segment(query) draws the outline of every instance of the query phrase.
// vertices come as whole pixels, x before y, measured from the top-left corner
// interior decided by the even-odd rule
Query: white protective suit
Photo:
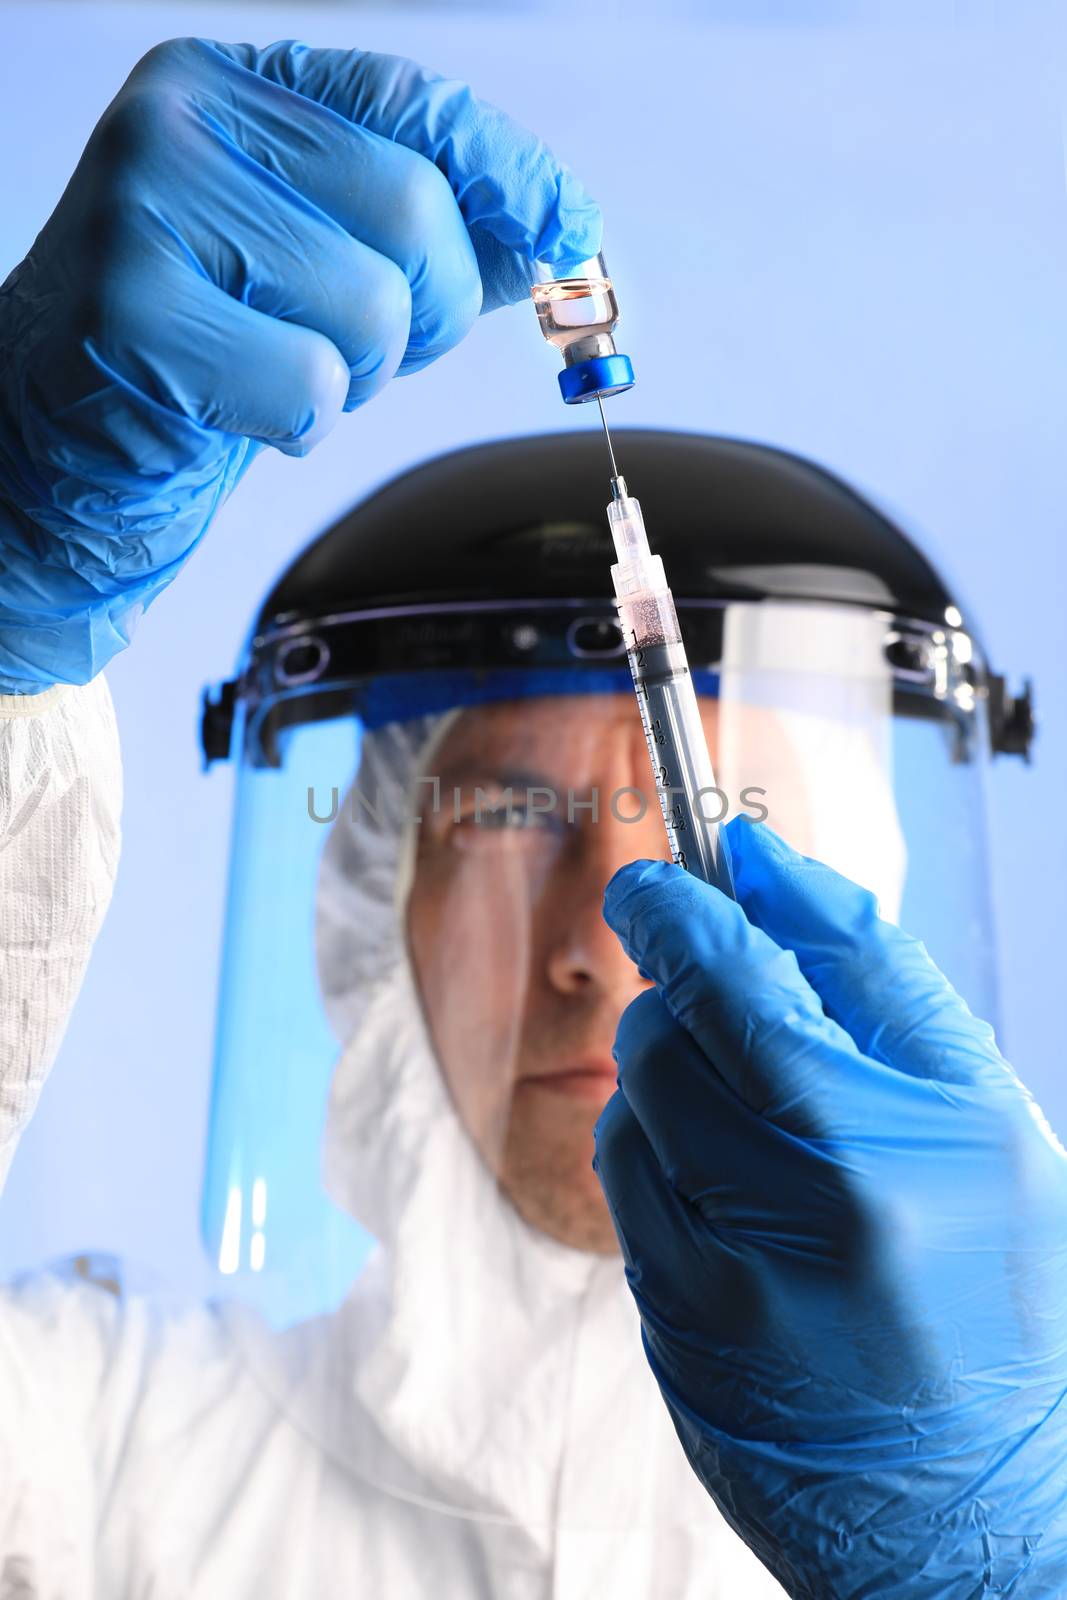
[[[183,1600],[505,1597],[509,1600],[768,1600],[783,1593],[724,1522],[689,1470],[642,1354],[636,1318],[617,1260],[580,1255],[530,1230],[501,1197],[456,1120],[430,1050],[398,928],[399,841],[362,885],[379,911],[368,932],[382,965],[356,996],[323,957],[324,988],[337,1016],[356,1027],[335,1075],[325,1164],[333,1191],[383,1243],[340,1312],[278,1335],[231,1308],[196,1307],[179,1315],[63,1275],[43,1274],[0,1293],[0,1598]],[[0,894],[4,908],[0,1053],[0,1172],[5,1169],[58,1045],[109,897],[117,859],[120,769],[110,696],[102,678],[83,689],[58,689],[30,700],[0,697]],[[487,1303],[497,1338],[486,1346]]]

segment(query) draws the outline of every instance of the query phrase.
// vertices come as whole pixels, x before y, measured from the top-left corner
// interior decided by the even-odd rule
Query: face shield
[[[606,1209],[591,1167],[593,1122],[615,1086],[611,1050],[618,1015],[645,986],[600,917],[602,889],[620,865],[667,849],[620,634],[609,601],[518,600],[373,608],[281,623],[256,635],[238,704],[236,821],[203,1228],[232,1326],[261,1385],[287,1417],[371,1493],[429,1516],[522,1531],[537,1549],[621,1534],[687,1563],[710,1558],[709,1505],[692,1480],[645,1364]],[[918,934],[976,1010],[994,1013],[992,942],[985,876],[982,776],[987,740],[976,650],[965,633],[842,602],[689,599],[675,595],[719,789],[718,819],[745,815],[876,891],[884,913]]]

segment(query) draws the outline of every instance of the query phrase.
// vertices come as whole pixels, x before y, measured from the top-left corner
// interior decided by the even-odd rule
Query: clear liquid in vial
[[[573,278],[538,284],[531,290],[543,336],[561,350],[577,340],[599,333],[609,334],[618,320],[618,307],[610,278]]]

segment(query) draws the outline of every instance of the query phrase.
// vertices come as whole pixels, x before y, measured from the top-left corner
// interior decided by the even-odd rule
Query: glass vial
[[[613,335],[619,316],[618,301],[602,254],[579,262],[534,263],[531,292],[543,336],[562,354],[564,367],[558,374],[559,387],[566,404],[580,403],[621,393],[633,386],[634,378],[631,359],[617,351]]]
[[[611,335],[619,318],[618,304],[603,254],[577,263],[534,263],[535,280],[531,292],[543,336],[561,351],[567,364],[596,355],[614,354],[615,348]]]

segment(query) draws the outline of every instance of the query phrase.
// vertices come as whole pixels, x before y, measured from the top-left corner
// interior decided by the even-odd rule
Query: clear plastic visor
[[[406,672],[330,686],[330,714],[285,715],[265,739],[274,708],[264,702],[245,725],[203,1226],[231,1323],[263,1394],[365,1489],[432,1519],[443,1552],[451,1547],[450,1519],[526,1530],[548,1552],[564,1529],[625,1533],[637,1573],[644,1539],[661,1554],[676,1539],[682,1594],[706,1592],[721,1550],[709,1531],[715,1515],[690,1474],[648,1371],[610,1220],[591,1165],[594,1121],[614,1088],[613,1038],[621,1011],[647,987],[601,918],[603,887],[624,862],[667,854],[649,759],[624,663],[615,659],[590,672],[573,663],[531,671],[450,673]],[[980,701],[922,686],[906,715],[888,646],[891,619],[852,608],[760,604],[725,607],[718,660],[691,661],[720,792],[707,800],[722,821],[743,814],[876,891],[885,914],[919,934],[976,1008],[992,1011],[991,939],[985,878]]]

